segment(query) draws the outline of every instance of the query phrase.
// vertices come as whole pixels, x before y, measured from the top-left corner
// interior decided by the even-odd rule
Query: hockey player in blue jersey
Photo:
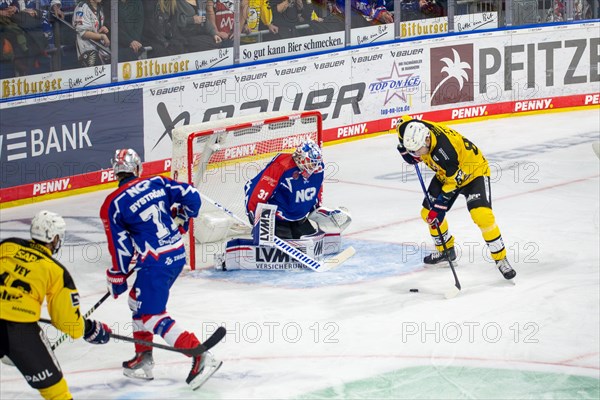
[[[286,240],[313,258],[320,259],[325,255],[338,253],[341,248],[341,233],[352,221],[346,210],[321,208],[321,203],[324,175],[324,164],[320,147],[313,140],[306,140],[292,153],[282,153],[275,156],[262,171],[245,184],[245,202],[247,215],[253,227],[253,239],[234,239],[227,243],[225,253],[217,256],[215,264],[216,269],[288,269],[305,268],[302,264],[273,248],[260,245],[258,238],[260,230],[264,228],[258,211],[261,204],[267,204],[276,209],[274,235]]]
[[[307,218],[310,212],[317,208],[321,204],[322,188],[324,177],[324,167],[321,150],[314,141],[306,141],[300,145],[293,154],[285,153],[277,155],[258,175],[246,183],[245,191],[246,195],[246,210],[253,225],[258,203],[267,203],[277,206],[275,230],[275,235],[284,239],[298,239],[302,236],[316,233],[316,229],[312,225]]]
[[[116,299],[128,289],[126,278],[131,262],[137,253],[135,268],[137,275],[129,294],[129,306],[133,314],[133,337],[151,342],[154,334],[159,335],[170,345],[176,348],[192,348],[201,344],[194,333],[183,330],[168,313],[166,307],[170,289],[185,265],[186,255],[181,233],[187,230],[189,219],[197,216],[201,205],[199,193],[191,185],[160,176],[141,178],[142,164],[139,155],[132,149],[121,149],[116,151],[111,163],[119,184],[119,188],[108,196],[101,208],[101,216],[107,236],[109,249],[112,259],[112,266],[107,269],[108,288]],[[151,347],[135,343],[136,355],[130,360],[123,362],[124,376],[148,380],[153,379],[152,369],[154,364]],[[200,356],[194,357],[192,367],[186,381],[194,390],[199,387],[223,364],[207,352]]]

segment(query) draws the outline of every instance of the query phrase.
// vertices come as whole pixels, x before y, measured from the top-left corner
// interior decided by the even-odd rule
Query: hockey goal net
[[[264,113],[233,118],[221,119],[194,125],[179,127],[173,130],[173,147],[171,173],[173,179],[192,183],[202,194],[202,205],[199,216],[191,222],[188,234],[184,236],[190,269],[194,269],[210,265],[216,252],[222,251],[223,244],[228,238],[249,235],[248,220],[245,210],[245,183],[258,174],[276,154],[286,152],[293,152],[303,140],[312,139],[321,147],[322,118],[320,113],[316,111],[293,113]],[[236,216],[230,216],[211,202],[217,203]]]

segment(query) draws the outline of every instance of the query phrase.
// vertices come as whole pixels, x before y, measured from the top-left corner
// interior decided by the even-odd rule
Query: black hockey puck
[[[410,292],[416,293],[420,291],[417,289],[410,289]]]

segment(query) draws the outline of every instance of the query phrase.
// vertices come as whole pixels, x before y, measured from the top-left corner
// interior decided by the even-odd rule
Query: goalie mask
[[[292,156],[296,164],[301,171],[302,176],[307,180],[313,173],[322,171],[323,165],[321,148],[312,140],[307,140],[300,145],[295,151]]]
[[[63,218],[58,214],[48,211],[41,211],[32,218],[30,230],[31,238],[38,241],[46,244],[51,243],[58,235],[58,242],[54,245],[53,254],[57,253],[61,246],[65,235],[66,228],[66,224]]]
[[[404,130],[403,141],[404,147],[412,154],[426,145],[426,141],[430,136],[430,130],[426,125],[419,121],[409,121]]]
[[[129,173],[133,174],[138,177],[142,175],[142,163],[140,158],[138,154],[132,149],[117,149],[114,156],[111,160],[111,164],[115,175],[116,176],[121,173]]]

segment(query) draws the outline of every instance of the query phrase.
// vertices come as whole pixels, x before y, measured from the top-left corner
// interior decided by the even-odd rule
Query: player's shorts
[[[23,323],[0,320],[0,356],[8,356],[25,378],[27,382],[32,388],[39,389],[47,388],[60,382],[63,376],[58,363],[52,351],[48,341],[37,322],[31,323]]]
[[[275,235],[282,239],[300,239],[302,236],[315,234],[316,230],[308,219],[304,219],[299,221],[294,221],[276,220]]]
[[[144,266],[137,271],[136,279],[129,295],[129,305],[133,313],[134,318],[147,314],[159,314],[165,311],[169,296],[170,289],[181,272],[185,263],[185,253],[182,253],[183,257],[175,261],[168,262],[164,255],[159,258],[158,263]]]
[[[483,207],[492,208],[490,177],[486,176],[479,176],[474,179],[467,185],[458,190],[448,204],[448,210],[450,210],[459,194],[465,196],[467,204],[467,207],[469,211],[476,208]],[[430,183],[428,190],[431,202],[434,202],[441,192],[442,184],[435,176]],[[427,199],[424,199],[422,204],[424,208],[428,209],[430,208]]]

